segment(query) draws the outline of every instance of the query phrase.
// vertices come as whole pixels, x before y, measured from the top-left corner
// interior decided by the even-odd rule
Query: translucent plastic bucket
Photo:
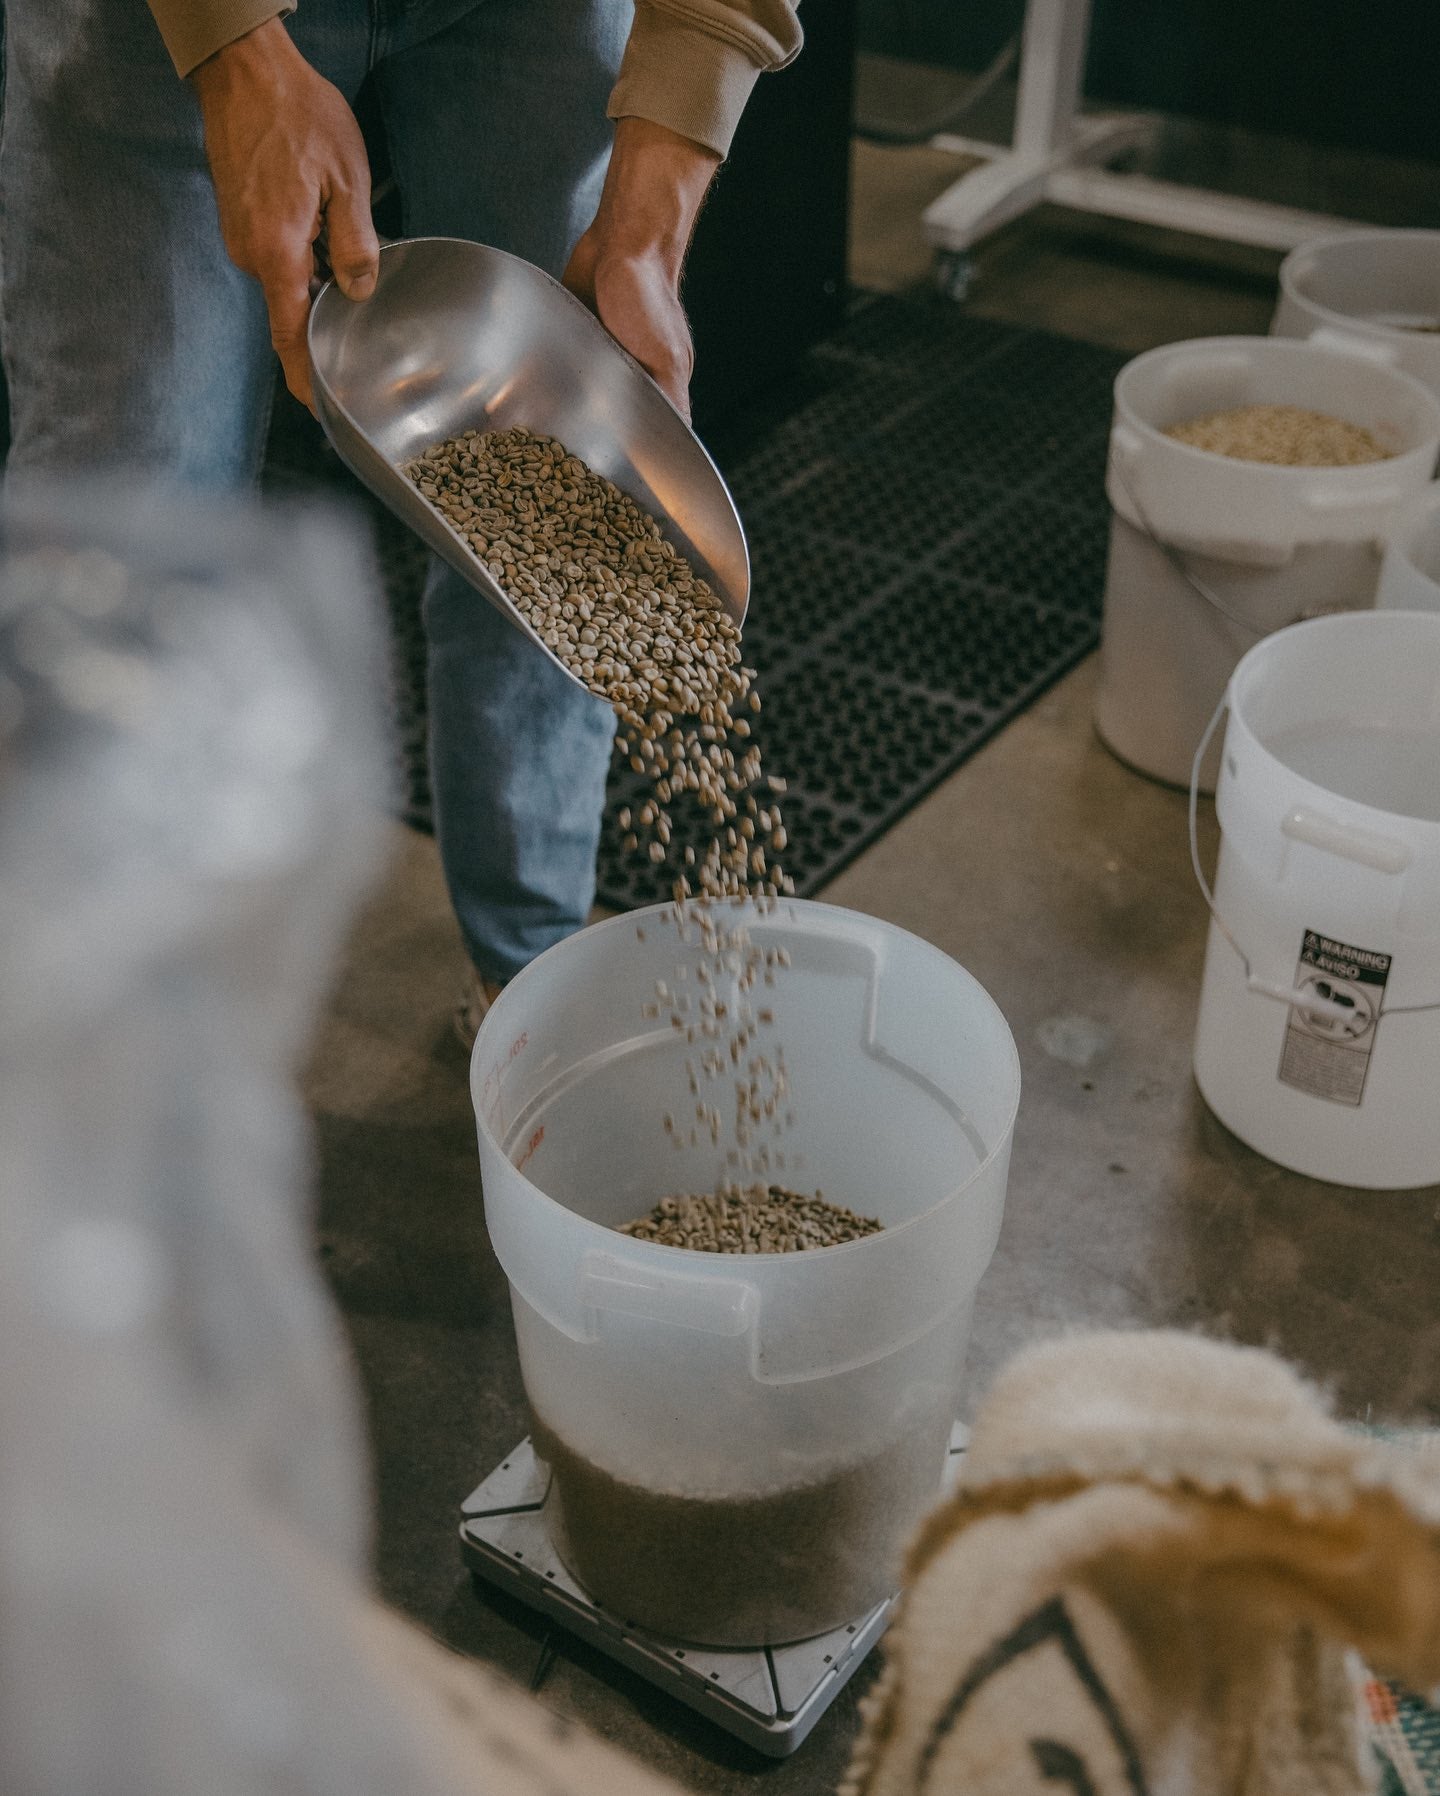
[[[509,1279],[524,1384],[554,1481],[547,1513],[557,1549],[583,1586],[618,1618],[703,1643],[750,1645],[803,1637],[853,1619],[894,1588],[903,1540],[937,1492],[959,1392],[974,1296],[1000,1229],[1020,1073],[1013,1038],[998,1008],[970,974],[923,940],[864,916],[819,904],[791,902],[748,924],[756,944],[788,950],[792,963],[763,994],[789,1069],[794,1117],[774,1179],[881,1219],[884,1232],[846,1245],[779,1255],[718,1256],[633,1240],[614,1231],[668,1194],[710,1192],[729,1175],[724,1146],[677,1147],[662,1117],[694,1115],[685,1064],[696,1054],[665,1017],[643,1020],[643,1001],[700,959],[655,909],[597,925],[549,950],[510,984],[487,1016],[474,1050],[472,1078],[489,1235]]]
[[[1418,378],[1440,397],[1440,231],[1401,229],[1350,231],[1310,241],[1288,254],[1280,270],[1280,294],[1271,329],[1278,336],[1303,339],[1371,354]]]
[[[1095,723],[1104,742],[1138,771],[1183,787],[1190,780],[1194,750],[1240,656],[1266,634],[1311,614],[1373,605],[1380,566],[1380,545],[1400,505],[1428,483],[1440,446],[1440,404],[1417,380],[1361,355],[1271,338],[1229,337],[1180,342],[1149,352],[1129,363],[1116,379],[1107,490],[1113,509]],[[1163,432],[1200,414],[1253,404],[1287,404],[1332,415],[1369,429],[1392,455],[1379,463],[1338,467],[1285,467],[1237,460],[1177,442]],[[1201,769],[1201,790],[1214,788],[1214,759]]]
[[[1386,610],[1316,619],[1278,633],[1248,652],[1233,674],[1217,804],[1222,834],[1195,1045],[1196,1080],[1210,1108],[1240,1139],[1283,1166],[1323,1180],[1377,1190],[1440,1182],[1440,614]]]
[[[1440,611],[1440,482],[1406,505],[1398,515],[1386,541],[1376,599],[1377,608]]]

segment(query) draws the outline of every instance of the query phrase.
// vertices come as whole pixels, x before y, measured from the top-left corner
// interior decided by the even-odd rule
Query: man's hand
[[[362,135],[342,94],[305,62],[277,17],[226,46],[193,71],[225,245],[234,264],[263,285],[273,341],[290,391],[308,406],[311,400],[306,334],[317,239],[324,229],[328,262],[344,294],[362,300],[373,291],[378,268],[378,244],[369,214],[370,176]]]
[[[611,335],[642,364],[685,418],[689,418],[688,386],[693,364],[693,347],[678,293],[684,257],[706,192],[720,159],[714,152],[647,120],[626,117],[617,123],[614,148],[596,218],[577,244],[564,275],[565,284],[592,309]]]

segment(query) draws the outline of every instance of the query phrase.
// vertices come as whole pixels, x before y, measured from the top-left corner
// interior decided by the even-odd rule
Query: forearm
[[[625,117],[617,125],[613,151],[597,216],[576,246],[564,280],[654,378],[681,412],[688,415],[688,384],[694,355],[679,298],[680,278],[686,251],[711,179],[720,159],[717,153],[643,117]]]
[[[189,79],[208,121],[215,111],[236,103],[259,113],[274,112],[286,102],[283,84],[286,73],[305,65],[278,15],[273,15],[254,28],[221,45],[190,72]]]
[[[719,154],[645,118],[627,117],[617,122],[613,151],[595,224],[610,250],[654,257],[667,278],[677,284],[696,221],[720,159]]]

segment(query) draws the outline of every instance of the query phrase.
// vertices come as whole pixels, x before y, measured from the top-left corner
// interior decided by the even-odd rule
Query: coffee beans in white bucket
[[[1208,413],[1170,428],[1163,433],[1173,440],[1229,458],[1286,466],[1330,467],[1363,465],[1391,458],[1391,452],[1381,446],[1368,429],[1327,414],[1286,404],[1251,404]]]

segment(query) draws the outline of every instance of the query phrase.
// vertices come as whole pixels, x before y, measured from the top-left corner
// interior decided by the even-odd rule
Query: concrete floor
[[[1095,667],[1086,663],[962,768],[824,894],[928,937],[971,969],[999,1000],[1019,1043],[1025,1079],[1004,1231],[976,1311],[967,1404],[1015,1349],[1038,1336],[1085,1324],[1198,1326],[1242,1341],[1273,1344],[1331,1387],[1343,1414],[1440,1422],[1440,1189],[1376,1196],[1319,1185],[1285,1173],[1244,1148],[1207,1114],[1190,1081],[1189,1049],[1204,942],[1204,909],[1188,867],[1182,797],[1129,774],[1098,745],[1089,723]],[[457,1503],[526,1429],[504,1280],[486,1244],[464,1059],[448,1030],[458,950],[432,843],[397,829],[391,870],[355,931],[306,1083],[318,1134],[321,1249],[351,1332],[371,1411],[378,1499],[377,1567],[383,1593],[451,1644],[528,1682],[545,1632],[528,1611],[472,1585],[456,1554]],[[975,309],[1128,348],[1212,331],[1264,329],[1275,262],[1040,213],[983,250]],[[542,1697],[701,1792],[833,1789],[857,1728],[856,1700],[874,1666],[862,1672],[796,1758],[777,1766],[744,1749],[599,1656],[562,1639]],[[912,221],[943,171],[927,152],[857,151],[857,272],[877,285],[920,277],[928,260]]]

